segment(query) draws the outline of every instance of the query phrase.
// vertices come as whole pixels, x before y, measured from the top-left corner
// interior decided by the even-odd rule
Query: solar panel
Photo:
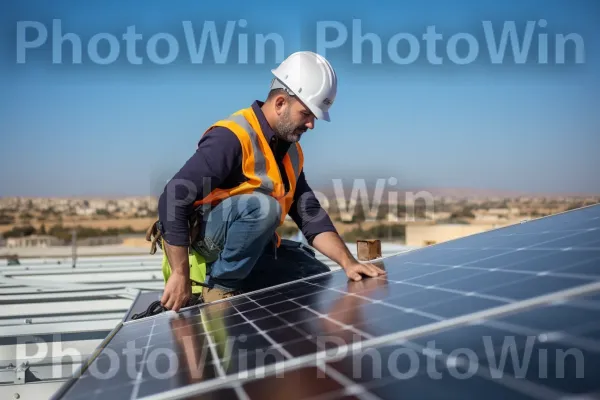
[[[341,270],[181,311],[123,323],[103,345],[98,355],[56,395],[55,399],[122,399],[307,398],[430,398],[434,397],[510,399],[529,398],[548,399],[579,395],[588,398],[600,395],[600,255],[600,204],[438,244],[377,261],[387,272],[386,276],[350,282]]]

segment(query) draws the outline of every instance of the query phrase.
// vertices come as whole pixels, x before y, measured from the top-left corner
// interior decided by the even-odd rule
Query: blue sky
[[[264,63],[254,58],[255,34],[277,34],[281,39],[283,57],[297,50],[323,50],[339,75],[339,93],[331,109],[331,123],[318,121],[314,130],[303,136],[307,178],[315,186],[331,185],[331,178],[363,178],[374,183],[377,178],[396,177],[399,187],[460,187],[545,192],[600,192],[600,112],[600,3],[594,0],[554,1],[391,1],[338,3],[321,1],[285,2],[115,1],[59,1],[25,0],[0,4],[0,136],[0,196],[158,195],[164,184],[194,151],[201,134],[211,123],[266,96],[271,77],[270,71],[278,62],[274,43],[267,44]],[[247,26],[233,29],[232,45],[224,64],[215,64],[209,44],[203,64],[191,62],[182,21],[190,21],[196,41],[213,20],[222,39],[227,21],[243,20]],[[491,63],[482,21],[490,21],[498,41],[505,23],[513,21],[522,42],[527,21],[535,21],[532,43],[524,63],[516,63],[509,46],[500,63]],[[178,56],[168,65],[154,65],[144,47],[150,36],[170,33],[179,46]],[[106,65],[95,64],[86,49],[92,37],[101,33],[115,35],[120,45],[117,60]],[[415,62],[400,64],[388,55],[388,42],[397,33],[413,34],[420,44]],[[470,35],[479,47],[476,57],[464,65],[456,64],[445,49],[450,37],[456,34]],[[381,64],[372,63],[372,44],[363,44],[362,59],[353,41],[353,20],[361,21],[362,34],[375,33],[382,43]],[[583,43],[584,63],[576,63],[575,46],[568,42],[563,65],[554,60],[555,34],[579,34]],[[72,64],[71,44],[53,44],[53,19],[60,21],[62,34],[74,33],[82,43],[82,64]],[[25,49],[17,40],[27,22],[47,30],[46,42],[38,48]],[[432,65],[422,36],[431,25],[443,36],[436,49],[444,63]],[[142,37],[135,49],[144,62],[138,66],[130,62],[122,36],[131,25]],[[325,24],[343,26],[348,36],[343,45],[324,49],[325,40],[333,41],[336,30],[330,28],[324,40],[315,33]],[[539,33],[547,33],[549,53],[547,65],[537,63]],[[248,34],[249,63],[238,63],[238,33]],[[33,42],[37,35],[31,26],[22,40]],[[401,56],[408,55],[409,42],[405,41],[398,47]],[[457,45],[458,55],[466,56],[466,40]],[[108,55],[106,41],[99,48],[100,54]],[[57,59],[62,48],[62,63],[53,64],[53,56]],[[164,40],[158,54],[166,55]]]

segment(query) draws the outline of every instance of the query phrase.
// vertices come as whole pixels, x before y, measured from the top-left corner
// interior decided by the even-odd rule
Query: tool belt
[[[157,219],[151,226],[147,229],[145,239],[151,243],[150,254],[153,255],[156,253],[157,247],[164,251],[162,248],[162,229],[160,220]],[[197,242],[200,231],[200,222],[201,220],[200,215],[202,215],[195,211],[189,221],[190,229],[190,243]]]
[[[192,294],[201,296],[202,287],[206,286],[204,282],[206,278],[206,271],[207,267],[205,258],[191,246],[189,248],[190,283],[192,287]],[[163,250],[162,269],[164,281],[167,282],[171,274],[171,267],[163,247],[162,227],[161,223],[158,219],[146,230],[146,240],[151,243],[150,254],[155,254],[158,246]],[[200,235],[200,223],[201,220],[195,212],[194,218],[190,219],[190,239],[192,244]]]
[[[158,219],[147,229],[145,239],[151,243],[150,254],[156,254],[157,246],[162,248],[161,241],[162,243],[162,232],[159,228],[160,221]]]

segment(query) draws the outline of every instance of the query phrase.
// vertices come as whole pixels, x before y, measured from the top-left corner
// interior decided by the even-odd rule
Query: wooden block
[[[382,257],[381,248],[381,244],[380,240],[370,239],[368,240],[357,240],[357,246],[358,260],[362,261],[366,261]]]

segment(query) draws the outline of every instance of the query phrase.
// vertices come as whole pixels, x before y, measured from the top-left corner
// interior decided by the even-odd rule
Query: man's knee
[[[271,196],[260,193],[254,193],[252,194],[247,194],[232,196],[233,205],[240,218],[253,220],[259,222],[261,227],[268,228],[273,228],[278,226],[281,216],[282,209],[280,204],[276,199]]]

